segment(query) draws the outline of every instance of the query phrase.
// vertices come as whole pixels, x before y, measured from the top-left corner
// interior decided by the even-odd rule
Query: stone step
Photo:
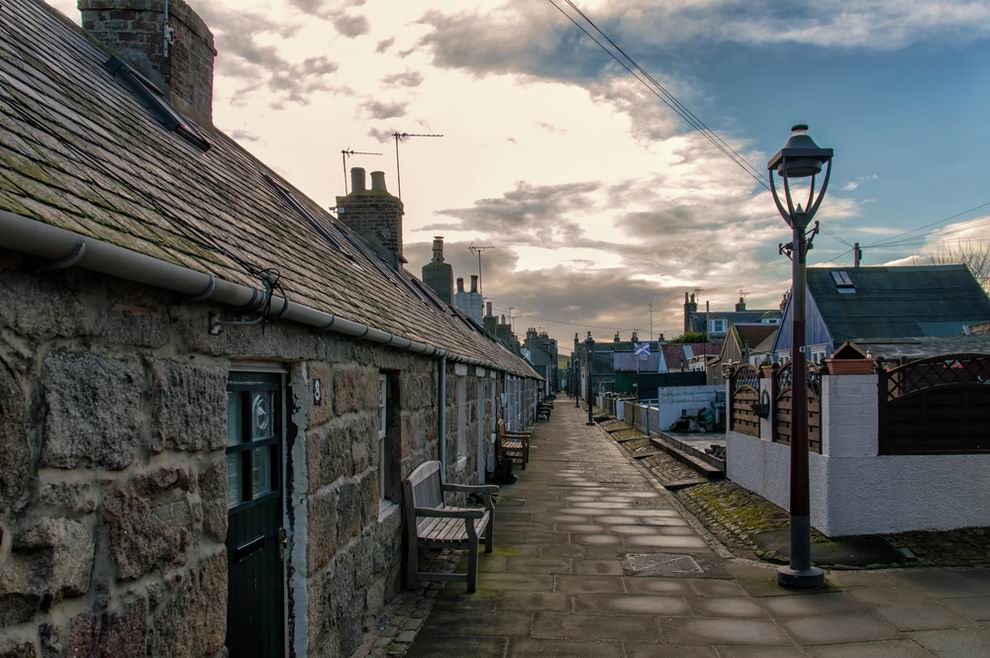
[[[657,447],[667,452],[686,465],[697,471],[708,480],[718,480],[724,478],[724,463],[692,446],[661,433],[650,437],[651,443]]]

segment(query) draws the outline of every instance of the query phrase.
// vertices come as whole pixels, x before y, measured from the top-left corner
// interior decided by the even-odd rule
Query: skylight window
[[[836,286],[838,292],[843,293],[855,293],[855,285],[846,271],[831,271],[831,275]]]
[[[183,117],[178,112],[161,92],[153,83],[117,57],[112,57],[103,64],[107,70],[121,81],[138,97],[167,129],[179,135],[184,139],[203,151],[211,148],[210,142],[190,123]]]

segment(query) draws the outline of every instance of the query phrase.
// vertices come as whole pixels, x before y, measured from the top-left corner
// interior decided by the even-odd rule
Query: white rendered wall
[[[878,456],[877,383],[874,375],[823,376],[822,407],[823,455],[809,453],[812,525],[826,535],[835,536],[989,526],[990,522],[990,454]],[[727,478],[787,509],[789,485],[789,447],[727,430]],[[770,424],[764,419],[761,423],[761,435],[769,436],[762,426]]]
[[[716,392],[721,389],[723,385],[698,385],[694,386],[674,386],[662,387],[658,388],[659,429],[652,424],[656,421],[656,416],[651,417],[651,428],[666,431],[681,415],[682,410],[686,410],[689,415],[695,415],[701,408],[709,408],[716,398]]]

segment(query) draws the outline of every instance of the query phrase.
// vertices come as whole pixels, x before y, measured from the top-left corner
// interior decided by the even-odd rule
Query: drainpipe
[[[446,374],[447,358],[445,354],[438,361],[438,458],[442,465],[441,474],[445,473],[446,463],[446,449],[445,445],[446,425]]]

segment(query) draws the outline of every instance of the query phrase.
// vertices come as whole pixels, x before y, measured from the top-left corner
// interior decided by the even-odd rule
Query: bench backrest
[[[505,437],[505,426],[504,419],[498,419],[496,426],[496,435],[499,440]]]
[[[411,503],[413,507],[423,507],[440,508],[444,507],[443,496],[441,486],[441,465],[439,461],[430,461],[424,463],[415,469],[407,478],[407,491],[411,492],[412,499]]]

